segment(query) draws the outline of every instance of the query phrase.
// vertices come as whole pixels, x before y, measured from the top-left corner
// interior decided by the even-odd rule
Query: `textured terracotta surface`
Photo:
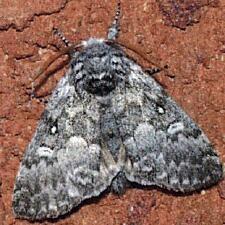
[[[163,13],[164,17],[165,24],[177,27],[177,28],[184,29],[188,26],[193,24],[199,22],[201,17],[209,7],[218,7],[219,5],[219,0],[185,0],[187,1],[179,0],[156,0],[159,4],[159,8],[162,13]]]
[[[19,225],[32,224],[28,221],[15,219],[12,213],[11,203],[14,181],[25,148],[32,136],[45,105],[43,98],[39,99],[35,98],[31,99],[27,93],[30,89],[30,83],[37,69],[41,67],[48,58],[53,55],[62,44],[51,32],[53,27],[58,27],[66,36],[70,40],[76,43],[91,36],[104,37],[114,14],[115,2],[108,1],[42,0],[19,1],[1,0],[0,5],[0,146],[0,225]],[[157,77],[158,81],[166,88],[169,93],[203,129],[216,148],[221,158],[225,163],[225,23],[225,1],[189,1],[190,5],[187,7],[181,2],[179,7],[174,6],[174,1],[138,0],[122,1],[122,28],[120,39],[129,41],[148,56],[152,56],[160,61],[161,65],[167,65],[169,73],[161,72]],[[106,193],[96,199],[88,201],[70,214],[59,220],[51,222],[43,222],[43,224],[81,224],[90,225],[94,224],[103,225],[145,225],[154,224],[163,225],[167,224],[174,225],[220,225],[225,224],[225,183],[221,182],[220,184],[202,192],[189,195],[175,195],[171,193],[153,188],[135,189],[130,189],[122,196],[116,196],[110,193]],[[60,77],[65,72],[65,69],[57,72],[40,90],[44,92],[52,90]],[[135,56],[139,63],[145,66],[151,66],[140,57]]]

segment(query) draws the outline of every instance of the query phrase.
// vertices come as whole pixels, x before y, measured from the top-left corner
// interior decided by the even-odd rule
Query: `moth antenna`
[[[108,31],[107,38],[109,40],[116,40],[119,34],[120,28],[120,20],[121,8],[121,4],[119,0],[117,3],[117,7],[115,16],[112,24]]]
[[[60,32],[57,28],[53,27],[53,34],[57,35],[63,42],[66,46],[57,54],[53,56],[48,59],[40,70],[38,70],[32,81],[33,82],[42,74],[46,71],[48,67],[52,64],[59,58],[63,55],[67,55],[66,54],[70,56],[72,52],[73,52],[78,48],[82,47],[83,46],[82,44],[78,45],[73,45],[75,44],[70,43],[70,41],[65,38],[62,32]]]
[[[120,40],[119,42],[115,42],[118,44],[123,47],[132,51],[143,58],[145,60],[151,64],[155,65],[155,66],[161,70],[164,70],[165,68],[165,66],[160,65],[157,61],[159,60],[155,59],[157,58],[151,57],[151,59],[145,55],[147,54],[145,53],[141,50],[127,42]]]
[[[77,49],[83,46],[83,44],[78,44],[80,45],[71,45],[67,47],[66,47],[60,51],[60,52],[53,56],[48,59],[45,63],[40,70],[38,70],[32,81],[33,82],[42,74],[58,59],[62,56],[65,55],[69,55],[70,58],[71,53],[75,51]]]
[[[53,28],[53,34],[59,37],[65,45],[66,46],[68,47],[72,45],[70,42],[64,35],[61,31],[54,27]]]

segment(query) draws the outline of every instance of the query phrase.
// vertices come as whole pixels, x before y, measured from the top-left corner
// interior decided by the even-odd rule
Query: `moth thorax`
[[[123,80],[127,72],[127,66],[123,62],[124,55],[122,51],[116,47],[107,44],[95,39],[90,39],[86,44],[87,45],[79,54],[74,63],[75,81],[79,88],[83,89],[89,93],[102,96],[107,95],[116,88],[118,84]]]

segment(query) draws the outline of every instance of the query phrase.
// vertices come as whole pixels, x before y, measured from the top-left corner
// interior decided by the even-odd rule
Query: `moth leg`
[[[40,79],[37,85],[36,86],[34,81],[39,77],[39,74],[41,74],[45,71],[42,71],[35,76],[31,84],[31,94],[30,92],[31,97],[40,98],[45,97],[51,94],[52,92],[53,91],[48,91],[44,93],[38,93],[42,86],[46,83],[49,78],[55,74],[55,72],[59,71],[60,70],[66,65],[69,63],[69,59],[68,57],[64,60],[63,60],[56,66],[52,69],[46,72],[44,77]],[[45,65],[44,65],[42,70],[47,70]],[[48,63],[52,60],[51,58],[46,62]]]
[[[158,74],[161,70],[160,68],[155,67],[153,68],[146,68],[145,67],[144,72],[151,76],[154,76]]]
[[[120,28],[120,23],[119,25],[120,20],[119,22],[121,12],[120,1],[118,1],[117,6],[117,8],[115,16],[112,24],[108,31],[107,38],[109,40],[116,40],[119,34]]]
[[[59,37],[65,45],[67,47],[72,46],[72,42],[71,44],[70,41],[67,39],[66,38],[62,32],[57,29],[58,28],[53,27],[53,34]]]

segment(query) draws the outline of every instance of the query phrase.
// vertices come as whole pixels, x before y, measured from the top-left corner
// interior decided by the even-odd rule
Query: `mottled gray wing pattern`
[[[207,138],[202,131],[193,121],[165,92],[155,80],[144,73],[138,65],[130,63],[131,71],[129,75],[124,92],[124,96],[117,96],[116,98],[121,100],[113,102],[116,116],[120,125],[120,132],[127,155],[127,160],[125,168],[125,173],[128,180],[132,182],[136,182],[142,185],[156,185],[161,187],[165,187],[170,190],[187,192],[207,187],[215,183],[222,178],[222,166],[217,155],[214,151]],[[122,109],[121,105],[125,106]]]
[[[107,151],[101,148],[98,139],[100,135],[99,127],[97,123],[99,118],[98,105],[92,97],[88,96],[81,101],[75,90],[73,85],[70,85],[68,73],[59,83],[52,96],[38,126],[36,133],[27,149],[18,174],[14,188],[13,207],[15,215],[22,218],[35,219],[55,218],[70,211],[74,207],[78,205],[82,200],[95,196],[97,196],[111,184],[113,178],[118,172],[116,167],[110,164],[111,162],[107,155]]]

